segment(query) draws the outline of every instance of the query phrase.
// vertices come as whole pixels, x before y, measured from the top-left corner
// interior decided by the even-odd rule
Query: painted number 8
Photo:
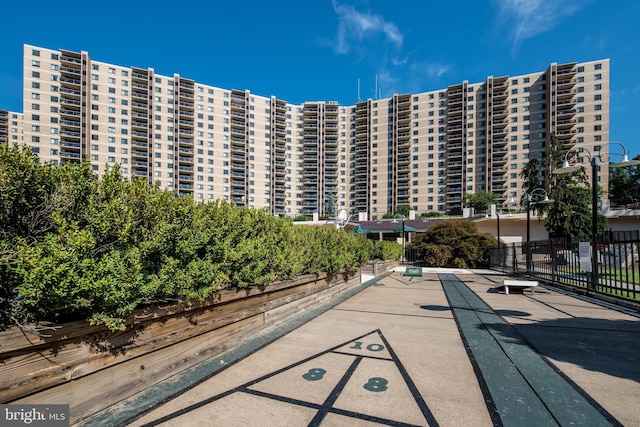
[[[363,386],[366,390],[373,392],[381,392],[387,390],[387,386],[388,382],[386,379],[379,377],[372,377],[374,378],[370,378],[368,382]]]
[[[317,381],[322,379],[326,373],[326,370],[319,368],[313,368],[303,375],[302,374],[303,379],[307,380],[308,381]]]

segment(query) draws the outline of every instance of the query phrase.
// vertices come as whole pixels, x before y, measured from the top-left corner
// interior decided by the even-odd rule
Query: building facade
[[[169,76],[156,74],[152,68],[125,67],[94,60],[86,53],[24,45],[24,104],[22,113],[0,111],[0,141],[29,144],[42,160],[60,164],[88,160],[98,176],[117,163],[127,178],[139,177],[197,201],[228,200],[243,206],[268,209],[272,215],[328,215],[341,208],[363,219],[378,219],[406,204],[417,213],[460,211],[466,193],[486,191],[497,193],[500,203],[522,196],[522,179],[519,173],[531,158],[541,158],[553,133],[567,149],[578,146],[595,153],[609,141],[609,60],[549,65],[546,70],[515,76],[489,77],[475,84],[465,81],[434,91],[366,100],[348,106],[329,101],[306,102],[299,106],[278,98],[255,95],[248,90],[225,89],[207,85],[176,74]],[[603,188],[608,188],[608,171],[599,174]]]

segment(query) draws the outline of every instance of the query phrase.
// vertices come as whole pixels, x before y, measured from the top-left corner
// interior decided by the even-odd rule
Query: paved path
[[[86,420],[82,425],[191,426],[364,426],[383,425],[406,426],[478,426],[613,425],[640,426],[640,319],[637,313],[618,311],[575,296],[539,287],[533,299],[528,293],[506,295],[493,290],[506,277],[497,272],[423,269],[423,277],[408,277],[397,271],[370,281],[339,301],[304,314],[277,327],[267,333]]]

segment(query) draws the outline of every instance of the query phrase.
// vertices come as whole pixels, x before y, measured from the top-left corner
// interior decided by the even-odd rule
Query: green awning
[[[407,225],[404,225],[404,231],[407,232],[413,232],[417,231],[415,228]],[[401,232],[403,231],[403,227],[402,225],[394,229],[394,231]]]

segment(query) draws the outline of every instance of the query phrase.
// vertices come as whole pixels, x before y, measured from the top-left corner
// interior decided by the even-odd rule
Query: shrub
[[[416,239],[408,247],[420,249],[422,253],[422,260],[427,266],[473,268],[487,266],[489,261],[489,248],[497,243],[495,238],[489,234],[478,233],[475,223],[469,221],[453,220],[448,220],[435,225],[425,232],[417,235]]]
[[[385,241],[381,241],[373,241],[372,246],[371,259],[379,259],[384,261],[387,260],[400,259],[402,255],[402,245],[396,242]]]

